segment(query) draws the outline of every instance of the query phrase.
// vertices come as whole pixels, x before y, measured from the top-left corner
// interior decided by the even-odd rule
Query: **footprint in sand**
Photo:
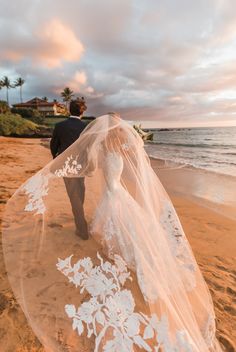
[[[225,305],[224,308],[225,311],[234,316],[236,316],[236,310],[233,306]]]
[[[31,269],[26,275],[27,278],[42,277],[46,276],[46,273],[42,271],[41,271],[38,269]]]
[[[223,271],[229,272],[227,271],[229,271],[228,268],[224,267],[226,266],[220,265],[216,265],[217,268]]]
[[[0,293],[0,315],[2,314],[5,309],[9,306],[9,301],[8,299],[4,294]]]
[[[219,340],[225,348],[225,352],[236,352],[236,347],[235,345],[228,337],[220,335]]]
[[[208,283],[211,288],[212,286],[214,290],[224,292],[225,290],[225,288],[214,281],[210,279],[207,278],[205,279],[207,283]]]
[[[62,228],[63,226],[63,225],[55,223],[50,223],[46,226],[53,228]]]
[[[232,296],[236,298],[236,291],[230,287],[227,287],[226,289],[227,293],[228,293]]]

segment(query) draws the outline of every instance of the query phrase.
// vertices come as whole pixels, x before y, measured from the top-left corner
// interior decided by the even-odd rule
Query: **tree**
[[[66,104],[67,110],[69,110],[69,104],[71,100],[74,95],[74,92],[68,87],[66,87],[61,93],[61,98],[62,96],[63,100]]]
[[[41,100],[45,100],[43,101],[48,102],[48,98],[45,96],[41,98],[43,99]]]
[[[6,101],[4,101],[0,100],[0,114],[5,114],[10,113],[10,109]]]
[[[2,80],[0,80],[0,92],[2,88]]]
[[[24,85],[25,81],[23,78],[19,77],[18,77],[15,82],[14,85],[14,87],[20,87],[20,99],[21,103],[23,102],[22,95],[22,86]]]
[[[10,80],[7,76],[4,76],[1,82],[2,87],[5,87],[6,88],[6,92],[7,102],[9,106],[9,96],[8,92],[10,88],[14,88],[13,84],[12,86]]]

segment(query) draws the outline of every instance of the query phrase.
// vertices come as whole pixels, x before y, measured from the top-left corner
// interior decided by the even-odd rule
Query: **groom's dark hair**
[[[76,116],[80,116],[84,113],[83,112],[87,110],[87,108],[84,97],[80,98],[78,97],[77,99],[71,100],[69,108],[70,114]]]

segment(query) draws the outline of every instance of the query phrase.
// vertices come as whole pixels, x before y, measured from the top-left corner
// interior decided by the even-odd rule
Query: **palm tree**
[[[0,80],[0,92],[2,88],[3,87],[2,84],[2,80]]]
[[[24,85],[25,81],[23,78],[20,77],[16,79],[14,85],[14,87],[20,87],[20,99],[21,103],[23,102],[22,97],[22,86]]]
[[[2,87],[6,87],[6,92],[7,102],[9,106],[9,96],[8,91],[10,88],[14,88],[15,87],[11,85],[10,79],[6,76],[4,76],[1,82]]]
[[[69,107],[69,103],[74,95],[74,92],[68,87],[66,87],[61,93],[61,98],[62,96],[63,100],[66,104],[67,110],[70,110],[68,109]]]

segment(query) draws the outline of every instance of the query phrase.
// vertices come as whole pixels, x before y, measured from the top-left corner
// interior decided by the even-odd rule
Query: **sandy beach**
[[[173,202],[181,221],[188,239],[192,247],[198,263],[209,287],[214,303],[217,320],[217,335],[220,341],[225,347],[225,351],[230,352],[236,351],[236,265],[235,261],[236,245],[236,218],[235,214],[236,202],[232,202],[235,180],[231,178],[224,178],[220,176],[216,176],[196,170],[179,169],[175,170],[164,170],[157,160],[152,160],[152,165],[169,194]],[[47,140],[33,139],[21,139],[0,137],[1,180],[0,191],[0,211],[2,216],[6,202],[18,187],[28,178],[36,172],[51,159]],[[40,352],[44,350],[27,323],[25,318],[15,299],[9,284],[4,266],[3,253],[1,248],[0,253],[0,276],[1,280],[0,289],[0,351],[7,352]]]

